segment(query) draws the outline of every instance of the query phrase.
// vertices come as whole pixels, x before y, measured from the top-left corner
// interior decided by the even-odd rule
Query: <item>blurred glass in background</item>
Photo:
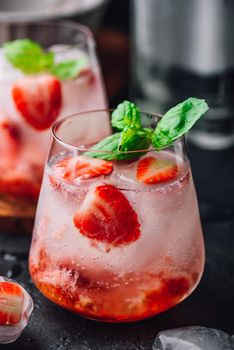
[[[4,28],[7,32],[7,23],[32,22],[43,20],[47,20],[66,18],[78,21],[89,26],[94,31],[97,29],[104,14],[106,8],[110,0],[6,0],[0,0],[0,35],[4,37]]]
[[[201,147],[212,149],[219,149],[228,147],[234,144],[234,116],[233,112],[234,102],[234,48],[233,41],[234,19],[234,1],[230,0],[132,0],[133,20],[133,76],[134,80],[133,87],[133,96],[146,110],[164,112],[170,107],[190,96],[195,96],[207,99],[210,109],[206,116],[190,134],[190,141]]]
[[[230,176],[234,169],[233,161],[234,147],[234,46],[233,42],[234,20],[234,0],[131,0],[131,9],[132,49],[131,60],[132,64],[131,97],[144,111],[164,113],[167,109],[190,96],[194,96],[206,99],[210,108],[207,114],[197,123],[188,136],[190,156],[198,194],[202,216],[206,219],[214,218],[218,220],[234,215],[234,182]]]

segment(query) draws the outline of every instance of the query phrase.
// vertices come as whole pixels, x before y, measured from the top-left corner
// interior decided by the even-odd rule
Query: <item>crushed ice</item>
[[[160,332],[157,336],[153,345],[153,350],[234,350],[234,336],[230,336],[230,335],[221,330],[197,326],[191,326],[193,327],[188,327],[168,330]]]

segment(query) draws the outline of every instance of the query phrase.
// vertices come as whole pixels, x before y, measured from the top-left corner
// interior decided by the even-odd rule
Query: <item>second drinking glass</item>
[[[99,66],[95,51],[95,44],[91,32],[84,26],[70,22],[59,22],[55,23],[26,24],[8,25],[1,37],[6,41],[0,50],[0,156],[0,195],[31,199],[36,199],[39,193],[46,151],[48,146],[49,130],[55,120],[70,114],[87,110],[106,107],[106,99]]]

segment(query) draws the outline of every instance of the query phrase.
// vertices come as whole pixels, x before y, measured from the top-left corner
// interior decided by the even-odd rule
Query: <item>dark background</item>
[[[17,341],[10,345],[1,345],[0,349],[18,350],[119,350],[147,350],[151,349],[155,337],[160,330],[192,325],[197,325],[221,329],[232,334],[234,330],[233,312],[234,308],[234,218],[233,214],[234,210],[233,200],[234,188],[233,175],[234,171],[233,152],[232,148],[222,151],[206,151],[189,145],[189,150],[199,201],[206,248],[206,263],[204,275],[198,287],[192,295],[181,304],[163,314],[145,321],[129,324],[103,324],[87,320],[66,311],[53,304],[42,296],[33,285],[28,274],[27,263],[27,257],[30,244],[30,237],[24,236],[0,235],[0,274],[14,278],[27,288],[35,303],[35,308],[28,326]],[[122,0],[118,1],[113,0],[108,7],[100,27],[95,33],[98,51],[111,107],[115,107],[117,103],[129,97],[130,67],[130,44],[129,1]]]

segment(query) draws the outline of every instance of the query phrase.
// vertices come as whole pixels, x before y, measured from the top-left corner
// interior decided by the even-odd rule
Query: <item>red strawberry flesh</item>
[[[19,323],[21,318],[21,314],[23,305],[24,295],[23,291],[20,286],[14,283],[3,281],[5,282],[0,282],[0,325],[15,325]]]
[[[176,176],[178,172],[178,168],[176,164],[171,160],[167,159],[158,159],[154,157],[147,157],[140,160],[137,167],[137,180],[146,184],[154,184],[171,180],[176,177]]]
[[[19,150],[21,143],[21,138],[20,131],[17,125],[14,123],[7,120],[3,120],[1,121],[0,122],[0,152],[1,158],[4,157],[8,158],[15,157],[17,154]]]
[[[55,177],[69,181],[89,179],[102,175],[108,175],[112,172],[113,168],[112,162],[99,159],[95,159],[83,156],[77,156],[77,157],[62,159],[64,160],[60,161],[55,165],[53,170]]]
[[[62,96],[61,85],[59,80],[53,76],[48,74],[41,74],[41,75],[29,77],[24,77],[19,79],[15,81],[12,87],[12,94],[13,100],[18,111],[28,124],[34,128],[38,130],[43,130],[49,128],[57,118],[61,108],[62,102]]]
[[[0,193],[11,196],[15,198],[19,198],[23,197],[33,199],[37,199],[39,194],[40,188],[40,181],[35,180],[23,175],[22,176],[18,175],[13,175],[15,174],[11,172],[9,176],[0,177]]]
[[[140,237],[140,226],[137,215],[136,213],[123,193],[114,186],[109,184],[104,184],[96,187],[88,192],[84,200],[73,219],[75,226],[79,229],[80,233],[89,238],[115,246],[119,246],[132,243]]]

